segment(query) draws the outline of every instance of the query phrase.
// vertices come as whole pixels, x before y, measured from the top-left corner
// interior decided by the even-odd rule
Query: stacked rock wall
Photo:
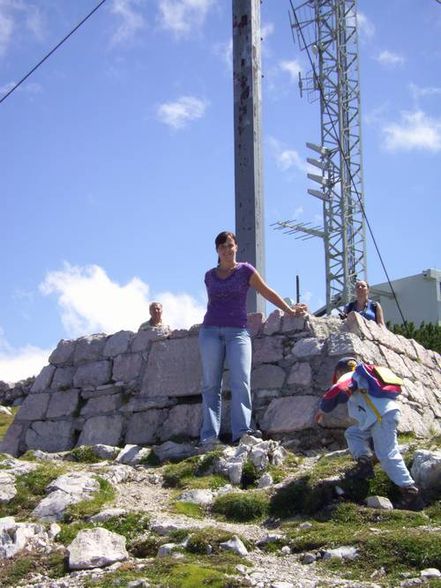
[[[171,439],[198,439],[201,420],[201,372],[197,334],[200,327],[196,326],[187,331],[175,331],[170,334],[153,329],[135,334],[125,330],[109,336],[101,334],[60,342],[24,400],[0,447],[0,451],[18,455],[29,449],[40,449],[51,452],[67,450],[77,445],[107,444],[112,445],[159,443]],[[354,354],[362,361],[388,366],[404,379],[405,385],[401,396],[402,410],[401,431],[412,431],[422,437],[441,431],[441,356],[416,344],[352,313],[344,323],[339,318],[299,318],[284,316],[277,309],[264,321],[261,314],[249,315],[249,327],[253,337],[252,387],[255,423],[268,437],[299,439],[308,437],[311,442],[326,442],[326,435],[314,422],[318,399],[329,385],[335,363],[343,355]],[[344,406],[327,417],[324,426],[330,434],[348,424]],[[229,430],[228,374],[226,370],[223,384],[226,398],[223,409],[223,434]]]

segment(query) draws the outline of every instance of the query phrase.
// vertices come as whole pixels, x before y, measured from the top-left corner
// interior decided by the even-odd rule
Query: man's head
[[[151,315],[150,324],[153,326],[160,325],[162,322],[162,304],[158,302],[152,302],[149,307],[150,317]]]
[[[351,356],[349,357],[345,357],[340,359],[337,363],[334,370],[333,383],[336,383],[342,375],[349,372],[354,371],[357,364],[357,359]]]

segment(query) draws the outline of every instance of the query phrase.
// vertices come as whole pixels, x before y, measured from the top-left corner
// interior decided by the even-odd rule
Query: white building
[[[416,275],[403,278],[392,281],[392,286],[406,321],[415,323],[416,328],[420,326],[421,322],[441,325],[441,270],[435,269],[427,269]],[[379,301],[384,311],[385,321],[394,324],[399,324],[403,322],[388,282],[370,286],[370,297],[374,300]]]

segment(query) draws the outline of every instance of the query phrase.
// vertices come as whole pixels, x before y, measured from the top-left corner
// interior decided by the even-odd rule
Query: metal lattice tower
[[[348,302],[352,298],[355,279],[366,279],[367,272],[362,162],[361,123],[357,28],[356,15],[356,0],[308,0],[295,8],[291,3],[292,11],[291,26],[296,33],[301,49],[307,51],[312,63],[312,69],[305,77],[299,76],[300,95],[306,94],[311,102],[318,99],[320,103],[321,125],[321,145],[306,144],[316,152],[318,159],[308,158],[308,162],[319,170],[318,174],[309,173],[308,177],[319,184],[319,189],[308,189],[308,193],[323,200],[323,227],[311,227],[306,224],[287,221],[276,223],[276,227],[290,233],[299,233],[302,237],[317,236],[324,240],[326,271],[326,308],[321,310],[330,313],[332,309]]]

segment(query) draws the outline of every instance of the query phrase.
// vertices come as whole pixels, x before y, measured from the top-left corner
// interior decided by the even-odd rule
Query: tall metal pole
[[[264,232],[261,121],[261,42],[260,19],[260,0],[233,0],[233,70],[234,92],[234,130],[235,152],[235,195],[236,233],[239,245],[238,256],[239,261],[247,261],[253,265],[264,278],[265,271]],[[251,288],[248,295],[247,306],[248,312],[264,312],[265,304],[264,299]]]

